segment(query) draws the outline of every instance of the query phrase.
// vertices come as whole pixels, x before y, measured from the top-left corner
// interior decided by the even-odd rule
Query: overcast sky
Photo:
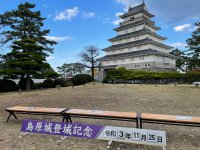
[[[117,35],[112,29],[117,27],[120,20],[119,21],[118,15],[127,11],[128,5],[134,6],[140,4],[143,0],[32,0],[28,2],[36,3],[36,10],[40,10],[43,17],[47,18],[45,22],[45,28],[51,30],[51,33],[45,38],[48,38],[57,41],[58,43],[54,48],[54,54],[50,54],[48,61],[53,67],[55,70],[57,66],[60,66],[64,63],[68,63],[80,61],[78,55],[83,48],[89,45],[96,45],[100,50],[112,44],[106,40]],[[160,28],[162,29],[157,33],[168,38],[165,43],[171,46],[181,49],[185,49],[186,43],[186,39],[190,37],[192,32],[195,28],[194,23],[200,20],[200,0],[145,0],[148,10],[156,16],[153,19]],[[21,3],[28,0],[0,0],[0,13],[14,9]],[[0,49],[0,54],[8,52],[8,49]],[[102,51],[101,56],[105,55]]]

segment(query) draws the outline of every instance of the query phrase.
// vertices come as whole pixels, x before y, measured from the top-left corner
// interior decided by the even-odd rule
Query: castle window
[[[163,57],[163,62],[165,62],[165,57]]]
[[[122,57],[121,62],[125,62],[125,59],[123,58]]]
[[[131,16],[130,21],[132,21],[136,18],[132,17]]]
[[[131,51],[132,49],[132,47],[130,47],[129,46],[128,51]]]
[[[137,46],[138,51],[140,48],[141,50],[141,46]]]
[[[139,60],[144,60],[144,56],[140,56],[142,57],[139,57]]]
[[[128,38],[127,37],[126,42],[129,42],[130,40],[130,38]]]
[[[122,53],[124,52],[124,49],[121,49],[119,50],[121,54]]]
[[[117,60],[113,60],[114,63],[117,63]]]
[[[132,57],[131,56],[130,61],[134,61],[134,57]]]
[[[143,66],[148,67],[150,66],[150,64],[146,64]]]

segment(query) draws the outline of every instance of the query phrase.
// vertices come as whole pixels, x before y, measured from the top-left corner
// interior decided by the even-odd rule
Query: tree
[[[91,69],[91,73],[93,80],[94,78],[94,69],[98,67],[100,65],[96,64],[98,63],[97,58],[99,54],[99,49],[96,47],[92,45],[91,45],[87,47],[86,47],[80,55],[81,59],[84,63],[86,68],[87,68]]]
[[[26,89],[29,90],[30,88],[30,78],[32,74],[36,74],[45,68],[50,68],[50,65],[46,61],[46,57],[48,57],[48,53],[52,53],[53,51],[52,45],[56,44],[56,42],[48,40],[44,37],[49,34],[50,30],[42,30],[44,18],[42,18],[40,11],[31,11],[35,8],[35,4],[30,3],[26,2],[24,4],[20,4],[17,9],[12,10],[0,15],[1,17],[1,26],[5,29],[0,33],[1,37],[1,44],[3,45],[7,44],[11,45],[11,49],[12,51],[3,56],[5,63],[3,64],[4,68],[1,71],[2,73],[10,75],[20,75],[21,79],[26,78]]]
[[[84,73],[82,72],[86,69],[85,68],[84,64],[80,63],[76,62],[78,63],[74,63],[66,64],[66,63],[61,66],[62,67],[56,67],[58,68],[58,72],[61,73],[64,77],[71,76],[75,76],[73,75]]]
[[[198,23],[195,23],[196,27],[196,30],[192,33],[192,37],[187,40],[188,48],[189,48],[188,53],[189,58],[190,56],[189,65],[190,66],[188,66],[190,70],[200,69],[200,22],[196,22]]]
[[[186,71],[186,68],[185,68],[188,63],[188,58],[186,54],[182,51],[178,49],[174,49],[169,53],[171,54],[178,57],[176,61],[176,67],[181,70],[184,71]]]

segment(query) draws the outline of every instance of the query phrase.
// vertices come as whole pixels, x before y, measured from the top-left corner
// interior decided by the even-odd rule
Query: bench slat
[[[22,112],[37,113],[46,113],[59,114],[63,111],[67,109],[65,108],[55,108],[39,107],[33,107],[17,106],[13,106],[15,107],[6,108],[6,111],[17,112]]]
[[[141,114],[141,118],[142,120],[157,121],[169,122],[182,123],[200,123],[200,117],[195,117],[185,116],[181,116],[169,115],[155,114],[143,113]]]
[[[137,116],[135,112],[124,112],[108,111],[95,110],[91,110],[75,109],[72,109],[68,110],[64,113],[67,115],[83,116],[87,116],[100,117],[106,117],[121,118],[132,119],[136,119]]]

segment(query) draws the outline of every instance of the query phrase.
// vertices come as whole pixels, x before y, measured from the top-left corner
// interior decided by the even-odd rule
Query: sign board
[[[65,136],[70,136],[84,138],[96,139],[112,141],[116,141],[132,143],[148,145],[152,145],[165,147],[166,145],[166,132],[164,131],[152,130],[143,129],[129,128],[121,127],[107,126],[95,125],[87,124],[75,123],[53,122],[42,121],[32,120],[23,120],[21,131],[24,132],[30,132],[43,134],[47,134]]]
[[[176,119],[179,120],[192,120],[192,117],[190,116],[176,116]]]

